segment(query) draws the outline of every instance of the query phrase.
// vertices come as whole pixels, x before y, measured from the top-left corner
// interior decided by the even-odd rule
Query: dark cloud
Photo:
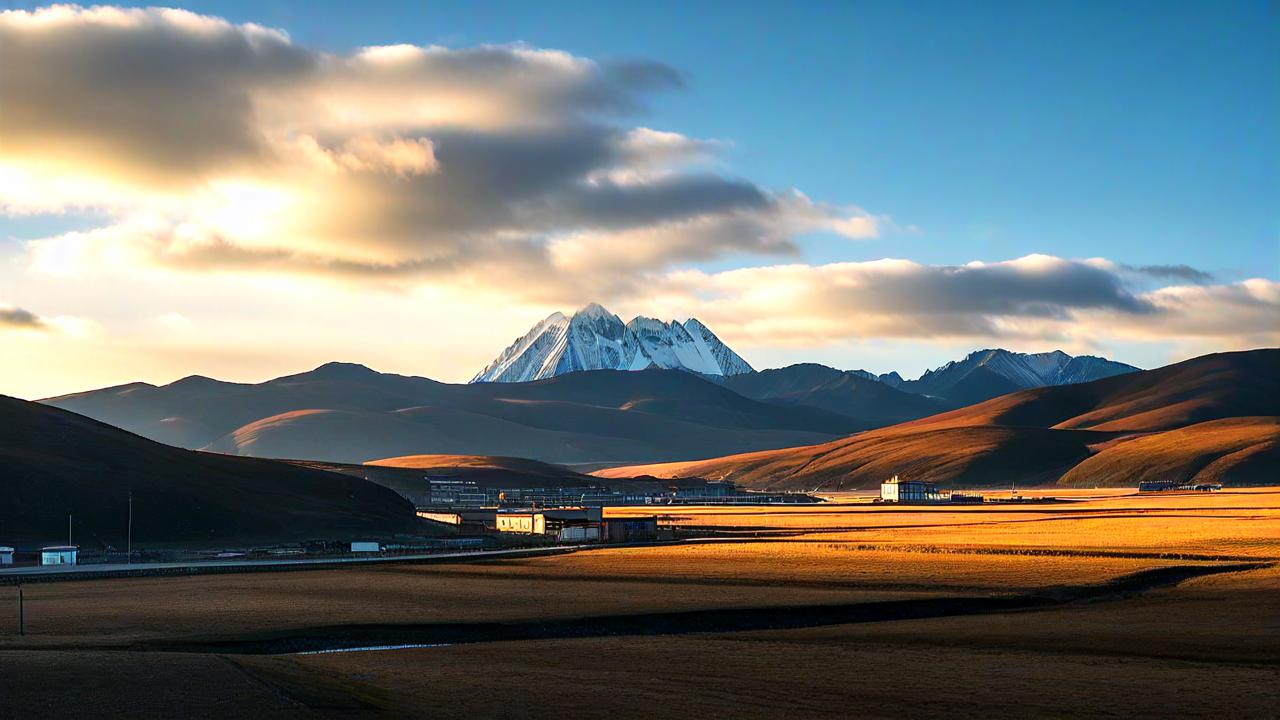
[[[1122,265],[1124,269],[1156,279],[1167,280],[1180,280],[1198,284],[1205,284],[1213,281],[1214,277],[1212,274],[1184,264],[1176,264],[1172,265],[1146,265],[1142,266]]]
[[[0,327],[34,329],[43,329],[47,327],[43,320],[31,312],[21,308],[0,306]]]
[[[253,104],[254,93],[280,89],[313,71],[316,57],[274,32],[237,26],[179,11],[93,9],[77,15],[68,9],[49,9],[43,21],[27,21],[18,13],[0,19],[0,97],[5,98],[0,124],[5,149],[0,154],[69,155],[114,172],[145,177],[190,180],[219,167],[261,159],[267,151]]]
[[[1106,269],[1085,263],[1034,256],[1004,263],[957,266],[915,266],[907,272],[866,272],[855,275],[854,283],[832,287],[833,299],[841,298],[849,309],[876,309],[911,315],[952,315],[1063,317],[1068,310],[1084,308],[1106,308],[1134,314],[1151,313],[1153,307],[1128,291],[1120,277]]]

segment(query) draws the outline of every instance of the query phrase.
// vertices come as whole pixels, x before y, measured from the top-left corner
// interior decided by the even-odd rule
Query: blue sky
[[[856,246],[821,238],[809,241],[807,259],[815,262],[895,256],[933,263],[997,260],[1032,251],[1071,257],[1107,256],[1134,264],[1184,263],[1228,276],[1280,276],[1280,67],[1276,10],[1266,2],[1037,2],[599,3],[195,2],[182,8],[285,29],[299,43],[336,51],[393,42],[452,46],[520,42],[596,58],[647,58],[669,63],[688,75],[688,89],[657,98],[645,123],[695,136],[731,140],[731,170],[768,187],[793,187],[827,202],[855,204],[921,230],[918,234],[889,236]]]
[[[1136,264],[1184,263],[1228,276],[1280,276],[1280,67],[1276,10],[1266,2],[986,2],[670,3],[528,2],[440,3],[182,2],[190,10],[286,29],[296,42],[333,51],[394,42],[459,46],[521,42],[596,58],[651,58],[687,73],[688,89],[656,98],[645,123],[695,136],[729,139],[731,170],[770,188],[795,187],[827,202],[855,204],[920,231],[892,235],[856,246],[822,237],[807,239],[807,259],[816,262],[896,256],[937,264],[1000,259],[1032,251],[1071,257],[1108,256]],[[3,222],[10,236],[85,223],[65,218]]]
[[[270,325],[306,322],[284,310],[317,264],[371,260],[341,251],[287,270],[277,286],[187,262],[138,260],[138,219],[174,205],[139,202],[147,158],[85,158],[85,173],[126,192],[126,201],[69,196],[82,178],[64,174],[51,180],[62,204],[53,213],[0,213],[0,304],[88,329],[95,342],[171,354],[148,379],[180,377],[185,369],[249,380],[318,360],[351,359],[390,369],[460,380],[548,310],[598,298],[621,313],[702,314],[759,366],[809,360],[913,374],[981,346],[1089,351],[1148,366],[1216,349],[1271,343],[1280,331],[1280,186],[1280,29],[1274,4],[1263,2],[814,2],[810,3],[624,2],[180,2],[193,13],[282,29],[296,48],[350,58],[360,48],[403,43],[456,49],[517,43],[597,61],[651,60],[679,70],[685,87],[672,91],[608,90],[634,95],[646,112],[604,121],[620,133],[643,127],[723,142],[713,172],[778,200],[796,188],[815,203],[783,217],[790,239],[764,247],[717,238],[706,253],[681,247],[660,262],[601,284],[603,296],[579,298],[562,287],[505,300],[461,290],[474,280],[435,277],[391,290],[491,317],[501,307],[502,322],[431,326],[457,350],[453,359],[424,367],[401,362],[392,343],[367,342],[371,357],[340,357],[348,335],[373,326],[340,327],[296,354],[277,355]],[[1070,261],[1106,257],[1110,283],[1125,284],[1123,301],[1084,295],[1076,283],[1087,264],[1059,265],[1061,287],[947,316],[945,306],[899,315],[873,307],[878,319],[853,327],[839,316],[862,312],[867,301],[833,293],[851,283],[896,298],[908,287],[945,299],[946,267],[1016,260],[1033,253]],[[213,309],[232,294],[277,309],[233,357],[224,336],[215,352],[176,338],[174,327],[211,339],[243,328],[244,316]],[[813,321],[803,332],[778,332],[776,318],[752,323],[747,286],[785,282],[796,312]],[[315,307],[383,307],[388,288],[332,277],[308,291]],[[1129,267],[1183,265],[1210,273],[1212,289],[1169,289],[1183,280],[1131,273]],[[618,267],[616,248],[636,241],[623,234],[568,248],[602,267]],[[884,267],[867,265],[834,280],[824,266],[902,258],[920,266],[899,286]],[[854,238],[828,222],[853,207],[878,218],[878,232]],[[77,57],[78,40],[48,53],[67,67],[108,67],[119,58]],[[84,242],[32,243],[38,239],[101,228],[118,230],[94,241],[97,254],[86,261]],[[69,350],[46,335],[29,334],[31,368]],[[802,264],[806,277],[736,276],[731,270]],[[409,317],[404,304],[384,310],[389,325],[436,323],[440,313]],[[553,242],[584,230],[580,217],[537,229]],[[138,95],[156,106],[189,102],[139,81]],[[396,246],[373,260],[417,263],[421,249]],[[165,266],[106,271],[96,265],[105,257]],[[300,105],[280,143],[312,130]],[[432,143],[459,129],[423,126],[416,140]],[[331,128],[315,135],[333,153],[346,141]],[[261,239],[216,235],[239,248],[262,250]],[[280,252],[313,251],[312,245],[281,235]],[[1044,276],[1041,263],[1007,268],[1021,278]],[[209,219],[203,205],[181,219],[184,229]],[[230,179],[195,169],[191,176],[213,187]],[[157,57],[155,66],[189,69],[178,56]],[[237,80],[259,103],[272,101],[248,80]],[[635,291],[636,278],[663,283],[659,290]],[[552,121],[572,124],[580,111],[568,108]],[[99,107],[58,109],[64,115],[97,113]],[[46,382],[77,387],[68,371]],[[707,274],[692,291],[685,270]],[[938,335],[942,318],[964,331]],[[832,282],[800,298],[799,287]],[[95,33],[87,16],[74,32]],[[546,100],[520,99],[538,113]],[[147,329],[163,317],[164,337]],[[35,3],[0,3],[0,7],[37,8]],[[650,230],[676,216],[655,215]],[[93,283],[67,268],[95,272]],[[1250,321],[1226,322],[1247,310]]]

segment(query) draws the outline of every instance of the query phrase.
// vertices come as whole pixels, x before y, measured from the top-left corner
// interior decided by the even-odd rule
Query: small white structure
[[[4,546],[0,546],[0,565],[12,565],[13,563],[15,549],[12,547]]]
[[[379,542],[365,541],[355,541],[351,543],[351,553],[376,553],[382,551]]]
[[[41,553],[41,565],[76,565],[78,558],[78,546],[66,545],[64,546],[51,546],[42,548]]]
[[[903,481],[896,475],[881,484],[881,501],[886,502],[913,503],[933,503],[944,502],[948,499],[940,492],[935,484],[921,481]]]

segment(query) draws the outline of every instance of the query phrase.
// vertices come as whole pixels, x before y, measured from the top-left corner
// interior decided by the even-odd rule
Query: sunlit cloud
[[[683,303],[699,308],[699,317],[712,321],[719,334],[755,345],[821,346],[856,339],[886,338],[944,342],[967,338],[978,342],[1044,340],[1078,343],[1090,337],[1124,340],[1162,341],[1212,338],[1232,346],[1280,345],[1280,283],[1259,278],[1228,285],[1172,285],[1147,292],[1129,281],[1126,272],[1106,260],[1070,260],[1051,256],[1033,255],[1002,262],[975,262],[960,266],[926,265],[906,260],[885,260],[815,266],[799,264],[738,269],[717,273],[681,271],[668,274],[663,292],[677,294]]]
[[[0,206],[10,213],[90,209],[108,212],[117,221],[93,242],[131,244],[114,257],[145,256],[153,266],[172,258],[183,272],[197,271],[203,257],[216,272],[228,258],[272,272],[394,278],[489,271],[507,255],[515,273],[536,259],[550,283],[574,268],[556,267],[550,247],[572,236],[577,266],[613,265],[617,246],[646,233],[663,234],[679,227],[744,229],[741,240],[723,234],[695,249],[692,241],[658,243],[645,260],[645,269],[736,251],[790,255],[796,235],[821,229],[851,237],[874,237],[877,222],[862,210],[814,204],[793,190],[773,191],[711,171],[725,142],[692,138],[660,129],[619,125],[616,120],[643,112],[650,95],[683,86],[677,70],[648,61],[604,63],[558,51],[515,45],[457,49],[403,45],[369,47],[341,56],[294,44],[284,32],[177,10],[60,7],[0,13],[1,93],[8,99],[0,123]],[[163,225],[165,251],[157,252],[156,225]]]

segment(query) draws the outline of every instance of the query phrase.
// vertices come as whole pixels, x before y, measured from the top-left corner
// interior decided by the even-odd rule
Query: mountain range
[[[543,379],[586,370],[617,370],[678,369],[711,376],[729,376],[752,371],[751,367],[698,320],[663,322],[652,318],[636,317],[627,323],[594,302],[568,317],[559,312],[553,313],[508,347],[491,363],[473,378],[471,382],[521,382]]]
[[[527,383],[446,384],[423,378],[379,373],[358,364],[330,363],[311,371],[255,384],[228,383],[195,375],[163,386],[138,383],[54,398],[43,401],[172,445],[239,455],[358,463],[405,455],[442,454],[513,456],[566,464],[602,464],[710,457],[747,450],[784,447],[829,440],[869,426],[851,417],[813,407],[787,406],[750,399],[692,373],[661,370],[579,372]]]
[[[624,350],[683,369],[607,370],[566,373],[535,381],[446,384],[424,378],[385,374],[350,363],[329,363],[311,371],[254,384],[232,383],[194,375],[163,386],[138,383],[52,398],[44,401],[171,445],[238,455],[359,463],[395,456],[448,454],[510,456],[582,466],[686,460],[827,441],[852,433],[922,418],[961,406],[953,397],[985,399],[985,392],[1077,376],[1062,372],[1081,364],[1063,353],[1032,356],[1001,350],[982,351],[898,387],[864,373],[808,364],[758,372],[725,359],[738,358],[698,322],[666,323],[639,318],[626,325],[599,306],[588,306],[563,325],[568,337],[587,336],[580,344],[547,328],[529,335],[504,355],[505,373],[529,371],[531,349],[557,337],[555,356],[580,364],[587,347],[597,360]],[[1093,372],[1121,372],[1130,366],[1090,358]],[[693,372],[690,367],[709,368],[698,359],[715,358],[717,368],[743,371],[724,374]],[[704,342],[681,344],[690,326]]]
[[[1094,356],[1073,357],[1061,351],[1028,354],[999,349],[981,350],[908,381],[895,371],[877,375],[864,370],[841,371],[809,363],[764,372],[768,377],[740,381],[754,373],[753,368],[697,319],[666,322],[639,316],[626,323],[595,302],[568,317],[559,312],[553,313],[504,350],[470,382],[520,382],[553,377],[586,370],[678,369],[702,375],[750,397],[845,412],[852,388],[866,388],[853,377],[935,399],[914,406],[929,411],[974,403],[1021,389],[1086,382],[1139,369],[1132,366]],[[914,412],[908,409],[897,421]]]
[[[916,380],[902,381],[895,372],[888,376],[879,376],[880,380],[905,391],[945,398],[958,405],[972,404],[1014,391],[1038,387],[1084,383],[1139,370],[1133,366],[1095,356],[1072,356],[1060,351],[1033,354],[1019,353],[1001,349],[987,349],[974,352],[962,360],[950,362],[936,369],[928,371]]]
[[[1023,390],[963,408],[811,446],[742,454],[702,461],[613,468],[596,472],[602,476],[700,477],[732,480],[755,488],[841,490],[873,487],[892,475],[959,486],[1059,483],[1078,486],[1133,486],[1146,478],[1234,484],[1274,483],[1280,462],[1280,350],[1267,349],[1205,356],[1154,370],[1124,373],[1095,381]]]

